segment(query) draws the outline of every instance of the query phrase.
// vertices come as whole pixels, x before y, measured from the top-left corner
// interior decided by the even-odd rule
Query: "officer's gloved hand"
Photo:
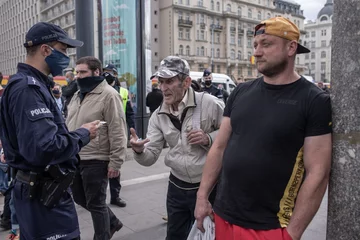
[[[96,137],[99,126],[100,121],[98,120],[88,123],[84,124],[80,127],[85,128],[88,130],[89,130],[90,134],[90,139],[94,139]]]

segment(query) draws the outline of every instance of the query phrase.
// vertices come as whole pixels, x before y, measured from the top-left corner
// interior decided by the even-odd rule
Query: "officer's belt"
[[[26,172],[21,170],[18,170],[16,175],[16,179],[17,179],[21,182],[29,184],[31,180],[30,172]],[[37,181],[43,180],[48,179],[46,178],[40,174],[38,172],[36,180]]]
[[[16,178],[20,181],[25,183],[29,183],[30,181],[30,176],[29,172],[25,172],[21,170],[18,170],[17,175],[16,173]]]

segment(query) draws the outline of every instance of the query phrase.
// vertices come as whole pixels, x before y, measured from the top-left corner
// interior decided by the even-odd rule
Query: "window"
[[[242,59],[242,55],[241,51],[238,51],[237,59],[240,60]]]
[[[324,17],[321,17],[320,22],[325,21],[329,20],[328,19],[326,16],[322,16]]]
[[[179,39],[183,39],[183,28],[179,28]]]
[[[248,52],[248,58],[247,58],[249,61],[252,55],[252,53],[250,52]]]
[[[200,40],[205,40],[205,35],[204,30],[201,30],[200,33]]]
[[[248,9],[248,18],[252,18],[252,9]]]
[[[186,15],[186,20],[189,21],[190,21],[190,14],[188,12]]]
[[[321,54],[321,58],[326,58],[326,51],[322,51]]]
[[[200,14],[200,23],[204,23],[205,22],[204,19],[204,14]]]
[[[190,56],[190,46],[186,46],[186,55],[189,56]]]
[[[316,36],[316,32],[314,31],[311,32],[311,37],[315,37]]]
[[[239,78],[242,74],[242,69],[243,68],[239,67],[237,72],[238,74],[238,76]]]
[[[240,47],[242,43],[241,39],[242,41],[242,36],[240,35],[238,35],[238,44]]]
[[[219,43],[220,43],[220,33],[217,33],[216,36],[216,41],[214,42]]]
[[[252,47],[252,39],[248,37],[247,40],[247,47]]]
[[[311,70],[315,70],[315,63],[311,63]]]
[[[237,12],[238,16],[241,16],[242,14],[242,9],[239,5]]]
[[[217,11],[220,11],[220,3],[218,1],[216,4]]]
[[[217,73],[220,73],[221,71],[221,66],[219,65],[217,65]]]
[[[187,28],[185,31],[185,39],[190,40],[190,29]]]
[[[214,10],[215,6],[214,4],[214,0],[211,0],[211,10]]]
[[[180,45],[179,48],[179,55],[183,55],[183,45]]]
[[[235,50],[233,49],[231,49],[230,56],[231,59],[235,59]]]
[[[226,10],[227,12],[231,12],[231,4],[227,4]]]
[[[217,49],[216,53],[216,57],[219,58],[220,58],[220,49]]]
[[[262,16],[261,11],[258,11],[258,20],[262,20]]]
[[[200,34],[198,29],[197,31],[197,35],[196,40],[200,40]]]
[[[203,56],[205,55],[205,49],[203,45],[201,48],[201,50],[200,55]]]
[[[321,47],[326,47],[326,40],[322,40],[321,43]]]
[[[186,5],[190,5],[190,0],[187,0],[186,3]]]
[[[250,67],[248,67],[248,71],[247,74],[248,76],[252,76],[252,68]]]
[[[216,20],[216,25],[218,25],[219,27],[220,23],[220,19],[218,17]]]
[[[198,0],[198,6],[201,6],[202,8],[203,4],[203,0]]]
[[[197,47],[197,54],[195,55],[199,56],[200,54],[200,49],[201,48]]]
[[[321,73],[325,73],[326,69],[326,62],[321,62]]]
[[[268,20],[270,17],[271,19],[271,14],[269,12],[267,15]]]
[[[311,59],[315,59],[316,55],[315,57],[315,52],[312,52],[311,55]]]
[[[309,38],[310,34],[309,36],[309,32],[306,32],[306,36],[304,37]]]
[[[230,27],[235,27],[235,20],[231,20],[230,23]]]
[[[183,1],[181,0],[179,0],[179,4],[183,4]]]
[[[307,54],[309,53],[305,54],[305,58],[306,60],[309,59],[309,54]]]
[[[326,36],[326,29],[322,30],[321,31],[321,36]]]
[[[230,44],[235,44],[235,34],[231,34],[230,39]]]
[[[199,64],[199,71],[202,72],[205,70],[204,67],[204,65],[203,64]]]
[[[313,40],[311,43],[311,48],[315,48],[316,44],[315,40],[314,42]]]

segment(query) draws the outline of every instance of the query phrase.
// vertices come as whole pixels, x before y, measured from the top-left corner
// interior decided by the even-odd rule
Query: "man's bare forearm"
[[[300,240],[300,239],[306,228],[311,221],[318,210],[321,203],[327,187],[329,176],[321,178],[314,173],[311,175],[306,176],[305,180],[300,189],[299,192],[291,219],[287,229],[289,233],[293,238],[295,240]]]

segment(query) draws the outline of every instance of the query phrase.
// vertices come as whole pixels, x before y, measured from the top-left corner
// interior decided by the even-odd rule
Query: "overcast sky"
[[[326,2],[326,0],[294,0],[301,5],[301,9],[304,10],[304,14],[306,18],[306,20],[315,20],[319,11],[322,9]]]

